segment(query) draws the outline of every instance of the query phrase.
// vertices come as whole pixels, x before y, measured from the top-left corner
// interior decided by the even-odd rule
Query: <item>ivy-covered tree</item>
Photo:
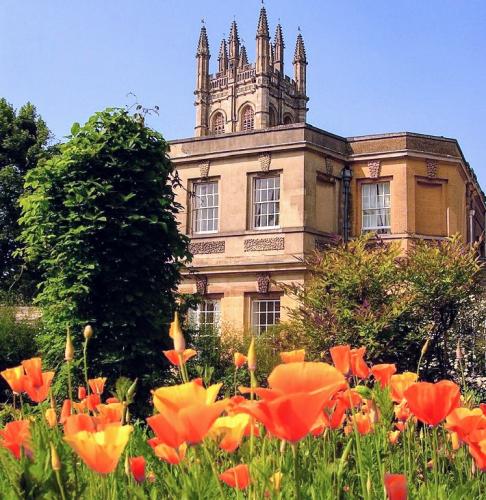
[[[35,284],[35,276],[30,269],[24,269],[22,260],[15,253],[19,245],[17,239],[20,233],[18,222],[20,211],[19,199],[23,191],[24,176],[31,169],[36,166],[39,161],[48,157],[50,151],[48,147],[50,132],[42,118],[38,115],[35,107],[29,103],[23,106],[17,111],[3,97],[0,101],[0,293],[5,292],[11,289],[18,295],[30,297],[34,292]]]
[[[90,374],[107,376],[112,380],[121,375],[136,378],[146,387],[160,377],[165,366],[161,352],[167,337],[167,329],[174,305],[174,294],[179,281],[181,264],[189,258],[187,238],[179,232],[176,216],[181,207],[175,202],[174,187],[178,182],[174,167],[167,156],[168,146],[162,135],[146,126],[139,115],[133,116],[123,109],[107,109],[92,116],[84,126],[74,124],[68,141],[60,146],[60,153],[28,173],[26,184],[27,191],[21,202],[23,213],[21,218],[22,234],[27,259],[40,262],[42,281],[36,302],[42,307],[45,330],[40,339],[46,361],[52,365],[62,361],[66,330],[70,326],[77,347],[82,343],[81,330],[89,322],[96,332],[89,344]]]

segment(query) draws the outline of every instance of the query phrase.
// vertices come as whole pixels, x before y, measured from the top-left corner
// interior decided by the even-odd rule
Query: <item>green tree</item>
[[[145,126],[140,115],[132,116],[122,109],[108,109],[93,115],[83,127],[74,124],[68,141],[60,146],[60,153],[28,173],[26,184],[27,191],[21,202],[23,213],[21,218],[22,234],[27,259],[40,262],[42,281],[36,302],[42,307],[45,330],[40,339],[45,360],[52,365],[62,360],[66,328],[71,327],[77,347],[81,345],[81,329],[87,323],[92,323],[95,334],[89,345],[90,375],[105,375],[113,379],[121,375],[139,378],[141,385],[146,388],[161,376],[165,365],[161,351],[168,336],[166,332],[174,305],[174,294],[179,281],[181,264],[189,257],[187,238],[180,233],[175,217],[181,207],[175,202],[174,187],[178,182],[174,167],[167,156],[168,146],[161,134]]]
[[[456,346],[458,340],[466,344],[464,323],[473,323],[472,310],[477,316],[477,299],[480,295],[479,277],[480,265],[476,247],[466,246],[458,236],[439,242],[417,241],[407,254],[403,254],[399,246],[374,239],[372,235],[365,235],[348,243],[332,246],[308,259],[309,277],[305,284],[285,287],[298,300],[298,307],[290,312],[291,322],[280,326],[280,338],[292,339],[294,347],[303,346],[316,357],[334,345],[347,343],[353,346],[366,346],[368,358],[376,362],[394,362],[402,370],[416,370],[422,347],[428,338],[429,344],[423,362],[424,375],[433,378],[453,375]],[[459,318],[463,326],[457,329]]]
[[[18,222],[20,211],[19,199],[23,191],[24,175],[40,161],[48,156],[50,151],[48,144],[50,133],[45,123],[37,113],[36,109],[32,104],[28,103],[16,111],[3,97],[0,101],[0,292],[6,292],[12,287],[18,295],[31,296],[34,290],[35,282],[35,277],[32,272],[23,268],[23,262],[15,253],[18,247],[17,239],[20,233]]]

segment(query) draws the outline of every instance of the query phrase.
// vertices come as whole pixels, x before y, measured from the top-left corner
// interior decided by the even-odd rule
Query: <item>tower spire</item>
[[[257,30],[257,38],[260,37],[265,37],[269,38],[269,32],[267,16],[265,7],[262,5],[260,12]]]
[[[226,39],[224,37],[221,42],[219,54],[218,58],[219,68],[219,72],[225,72],[228,68],[228,56]]]
[[[297,38],[293,61],[294,65],[297,63],[307,64],[306,52],[302,35],[299,28],[299,32]]]
[[[285,47],[282,30],[280,23],[276,27],[274,42],[274,60],[273,65],[276,70],[279,71],[282,76],[284,75],[284,49]]]
[[[239,40],[237,24],[235,20],[233,20],[230,30],[229,41],[229,65],[231,68],[236,67],[239,59],[240,42]]]
[[[206,28],[203,21],[200,32],[196,56],[207,55],[209,56],[209,46]]]
[[[243,44],[241,47],[238,65],[239,68],[241,68],[248,64],[248,58],[246,48]]]

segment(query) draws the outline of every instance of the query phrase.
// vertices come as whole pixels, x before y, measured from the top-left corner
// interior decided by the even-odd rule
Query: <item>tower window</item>
[[[219,113],[216,113],[213,119],[212,130],[213,134],[217,135],[224,134],[225,130],[225,121],[224,116],[221,112],[217,112]]]
[[[254,112],[252,107],[250,106],[246,106],[243,111],[242,114],[242,130],[245,131],[253,130],[254,128]]]

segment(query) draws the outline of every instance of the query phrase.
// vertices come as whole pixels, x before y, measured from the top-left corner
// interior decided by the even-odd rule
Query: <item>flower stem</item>
[[[298,447],[297,443],[292,443],[293,461],[294,486],[295,498],[297,500],[301,500],[300,483],[300,471],[299,464]]]
[[[87,394],[90,395],[90,388],[88,379],[87,358],[87,354],[88,338],[86,338],[84,343],[83,350],[83,355],[84,371],[85,381],[87,389]]]

